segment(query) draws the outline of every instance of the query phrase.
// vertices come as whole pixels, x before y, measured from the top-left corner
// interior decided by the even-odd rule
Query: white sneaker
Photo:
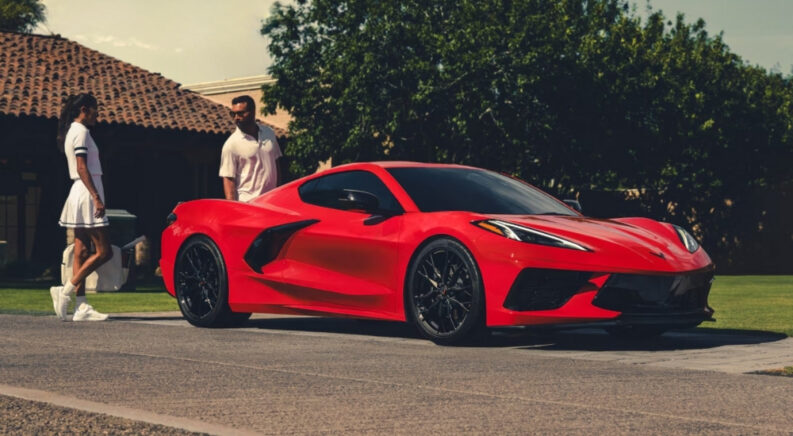
[[[94,310],[92,306],[86,303],[80,306],[75,312],[73,318],[73,322],[88,321],[103,321],[108,318],[108,314],[103,314]]]
[[[53,308],[57,315],[57,310],[59,301],[59,297],[61,293],[62,287],[60,286],[54,286],[50,288],[50,292],[53,303]]]
[[[61,286],[54,286],[50,288],[51,298],[52,296],[54,310],[57,316],[63,321],[65,322],[69,304],[71,300],[68,295],[63,295],[62,291],[63,287]]]

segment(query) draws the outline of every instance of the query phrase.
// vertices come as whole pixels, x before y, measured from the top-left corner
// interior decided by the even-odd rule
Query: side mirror
[[[583,213],[582,207],[579,201],[578,200],[570,199],[566,199],[562,201],[576,211],[580,213]]]
[[[342,195],[338,200],[343,209],[348,210],[362,210],[369,213],[376,213],[379,209],[379,202],[376,196],[368,192],[348,189],[342,190]]]

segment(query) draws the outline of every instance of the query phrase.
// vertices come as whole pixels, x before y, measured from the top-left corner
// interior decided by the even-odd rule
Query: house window
[[[6,250],[6,261],[9,262],[18,259],[18,236],[19,229],[18,222],[18,197],[15,195],[0,195],[0,240],[7,241]]]
[[[40,204],[41,192],[41,187],[28,187],[24,199],[23,212],[24,222],[19,222],[19,195],[0,195],[0,240],[7,242],[6,249],[6,262],[18,260],[20,252],[20,242],[24,241],[24,250],[23,255],[24,259],[30,259],[35,239],[36,227]]]
[[[25,237],[25,258],[30,259],[32,255],[33,245],[35,240],[37,220],[39,214],[39,210],[41,194],[41,187],[28,187],[25,199],[25,221],[24,225]]]

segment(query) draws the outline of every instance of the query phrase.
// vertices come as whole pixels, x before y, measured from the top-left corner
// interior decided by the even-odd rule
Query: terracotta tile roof
[[[214,133],[229,133],[234,127],[227,107],[213,102],[191,91],[179,89],[179,84],[157,73],[153,73],[86,47],[62,37],[0,32],[0,114],[37,116],[55,118],[59,117],[62,100],[71,93],[92,92],[101,104],[99,122],[124,124],[148,127]],[[286,131],[275,128],[277,136],[284,136]]]

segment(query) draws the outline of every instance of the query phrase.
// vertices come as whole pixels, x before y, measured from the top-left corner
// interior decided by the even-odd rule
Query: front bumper
[[[598,292],[592,303],[596,306],[606,309],[622,312],[624,317],[628,315],[637,317],[653,315],[663,316],[664,315],[696,313],[708,309],[707,300],[715,272],[711,268],[704,270],[671,275],[654,275],[612,274]]]
[[[658,325],[682,327],[691,327],[712,319],[714,311],[706,304],[714,273],[713,266],[699,270],[677,273],[655,274],[631,274],[619,273],[609,274],[579,271],[527,268],[523,269],[514,281],[499,311],[506,316],[501,317],[501,322],[488,322],[489,325],[598,324],[607,325]]]

